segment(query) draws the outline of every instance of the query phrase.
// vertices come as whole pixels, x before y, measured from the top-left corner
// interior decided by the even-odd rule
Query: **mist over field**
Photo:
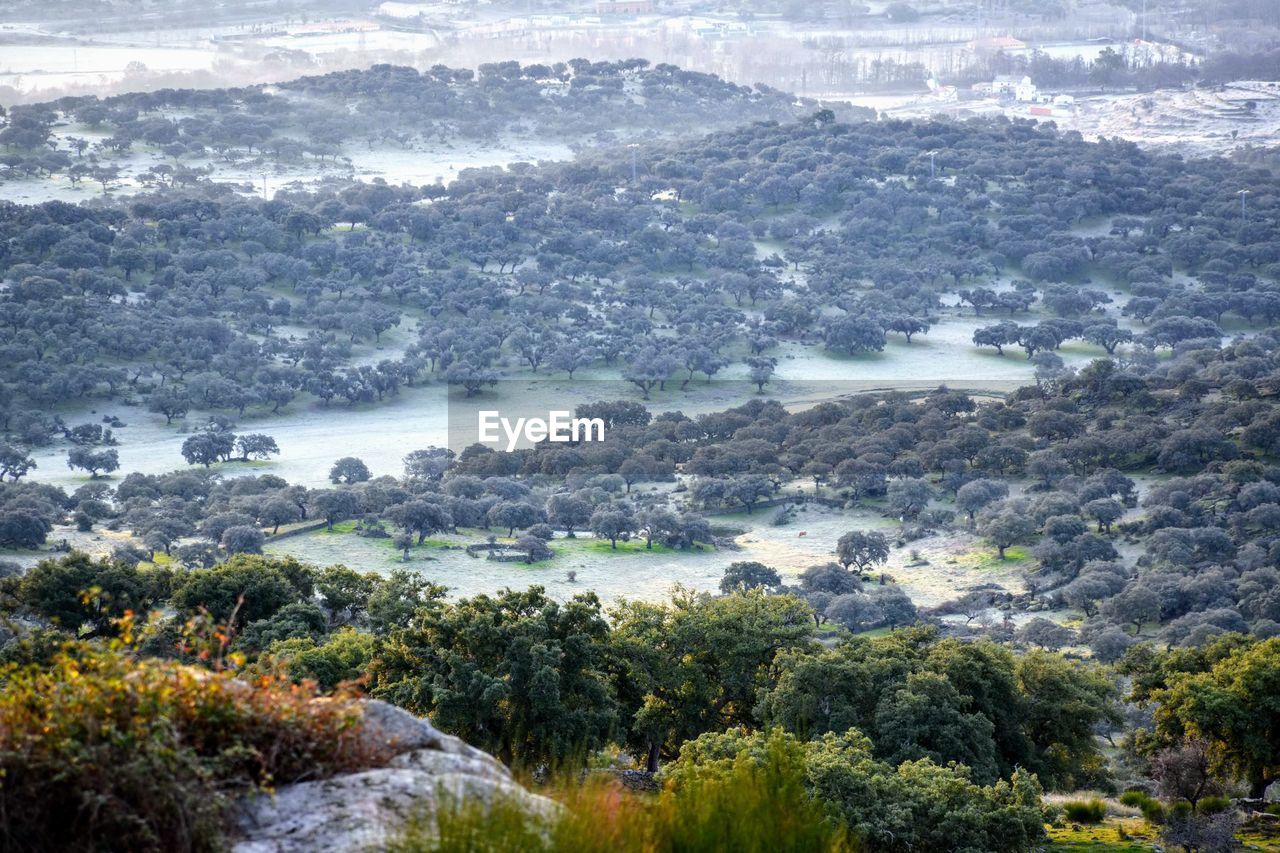
[[[205,0],[10,0],[0,6],[0,851],[406,851],[1280,851],[1280,18],[1275,0],[584,0]]]

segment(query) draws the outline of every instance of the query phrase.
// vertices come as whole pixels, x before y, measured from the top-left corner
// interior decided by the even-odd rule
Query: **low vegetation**
[[[379,760],[353,735],[360,722],[360,709],[346,701],[315,702],[313,692],[301,686],[266,679],[250,684],[223,672],[137,656],[122,649],[71,643],[39,663],[8,663],[0,675],[0,849],[30,851],[131,850],[208,850],[222,845],[225,818],[237,795],[368,766]]]

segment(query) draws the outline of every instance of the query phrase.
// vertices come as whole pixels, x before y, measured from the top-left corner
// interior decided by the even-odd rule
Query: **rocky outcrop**
[[[512,779],[507,769],[492,756],[438,730],[427,721],[376,699],[365,703],[362,736],[368,739],[370,747],[393,755],[386,766],[327,779],[282,786],[272,795],[260,794],[241,802],[235,820],[234,853],[310,853],[314,851],[362,851],[383,849],[409,817],[430,816],[443,799],[477,800],[487,803],[498,797],[514,801],[534,815],[549,816],[559,808],[552,800],[530,793]]]

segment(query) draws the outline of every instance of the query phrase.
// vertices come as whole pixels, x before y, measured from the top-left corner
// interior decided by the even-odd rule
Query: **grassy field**
[[[1049,849],[1067,851],[1107,851],[1111,853],[1136,853],[1140,851],[1151,851],[1158,840],[1156,832],[1145,820],[1108,818],[1104,823],[1092,826],[1075,824],[1066,824],[1046,827],[1050,842]]]
[[[1162,848],[1156,829],[1143,819],[1109,817],[1101,824],[1092,826],[1072,824],[1045,827],[1050,841],[1048,849],[1056,851],[1077,851],[1083,853],[1145,853]],[[1280,853],[1280,837],[1270,837],[1253,830],[1246,830],[1239,833],[1237,837],[1243,849],[1268,853]]]

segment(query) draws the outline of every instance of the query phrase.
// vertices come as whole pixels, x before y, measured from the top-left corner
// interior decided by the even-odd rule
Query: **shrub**
[[[1118,799],[1121,804],[1131,807],[1141,808],[1144,803],[1151,799],[1149,795],[1142,791],[1138,790],[1127,790],[1120,795]]]
[[[760,755],[743,754],[710,774],[685,775],[679,784],[669,786],[657,797],[629,794],[613,783],[572,786],[563,793],[566,809],[546,819],[527,814],[516,801],[499,798],[488,804],[472,799],[458,801],[446,797],[433,814],[419,815],[409,821],[402,836],[390,849],[396,853],[443,853],[481,851],[488,853],[646,853],[677,850],[692,853],[732,850],[747,853],[852,853],[856,849],[838,823],[832,820],[806,790],[804,761],[793,745],[777,741],[762,745]]]
[[[1163,805],[1157,800],[1142,790],[1130,790],[1120,794],[1119,801],[1124,805],[1138,808],[1148,822],[1155,824],[1163,821],[1165,813]]]
[[[1165,819],[1166,811],[1163,805],[1158,801],[1152,798],[1149,798],[1140,808],[1144,817],[1149,823],[1156,824],[1162,823]]]
[[[825,809],[807,783],[808,758],[799,744],[777,736],[758,742],[758,751],[747,749],[711,772],[698,772],[688,767],[663,794],[659,805],[668,839],[655,849],[790,851],[849,850],[844,831],[825,821]]]
[[[482,850],[491,853],[549,853],[555,849],[547,835],[547,828],[526,812],[515,799],[500,796],[487,803],[477,798],[456,798],[442,793],[440,801],[434,812],[413,815],[406,823],[400,837],[389,846],[390,853],[466,853]]]
[[[82,644],[65,646],[46,666],[10,664],[0,669],[0,805],[5,820],[0,828],[0,848],[30,851],[204,849],[218,848],[224,819],[234,796],[244,792],[375,764],[380,760],[358,737],[359,707],[349,700],[314,703],[311,689],[264,679],[250,685],[231,676],[170,662],[134,658],[117,648],[108,650]]]
[[[1097,824],[1102,822],[1106,815],[1106,804],[1100,799],[1094,798],[1089,800],[1076,800],[1065,802],[1062,806],[1065,818],[1070,822],[1084,824]]]
[[[1196,813],[1203,815],[1211,815],[1223,812],[1228,810],[1232,807],[1232,803],[1229,798],[1224,796],[1215,795],[1204,797],[1197,802],[1196,807]]]
[[[806,790],[834,818],[840,818],[858,843],[870,850],[943,850],[1028,851],[1036,848],[1044,833],[1043,793],[1035,776],[1018,770],[1007,779],[986,787],[972,782],[968,768],[958,765],[941,766],[927,759],[894,765],[873,759],[870,741],[854,728],[841,735],[829,733],[817,740],[802,741],[780,731],[707,733],[682,745],[679,759],[665,767],[662,774],[676,791],[717,779],[730,778],[745,763],[759,766],[774,750],[785,750],[793,761],[804,761]]]
[[[1234,811],[1226,811],[1211,815],[1192,815],[1189,811],[1178,819],[1171,818],[1161,831],[1161,840],[1166,847],[1176,847],[1189,851],[1228,851],[1237,849],[1236,833],[1239,828],[1239,817]]]
[[[275,641],[247,670],[260,675],[273,674],[293,682],[312,681],[323,691],[328,692],[336,689],[345,682],[355,682],[363,677],[373,655],[375,638],[371,635],[348,628],[334,633],[319,643],[309,636]]]

